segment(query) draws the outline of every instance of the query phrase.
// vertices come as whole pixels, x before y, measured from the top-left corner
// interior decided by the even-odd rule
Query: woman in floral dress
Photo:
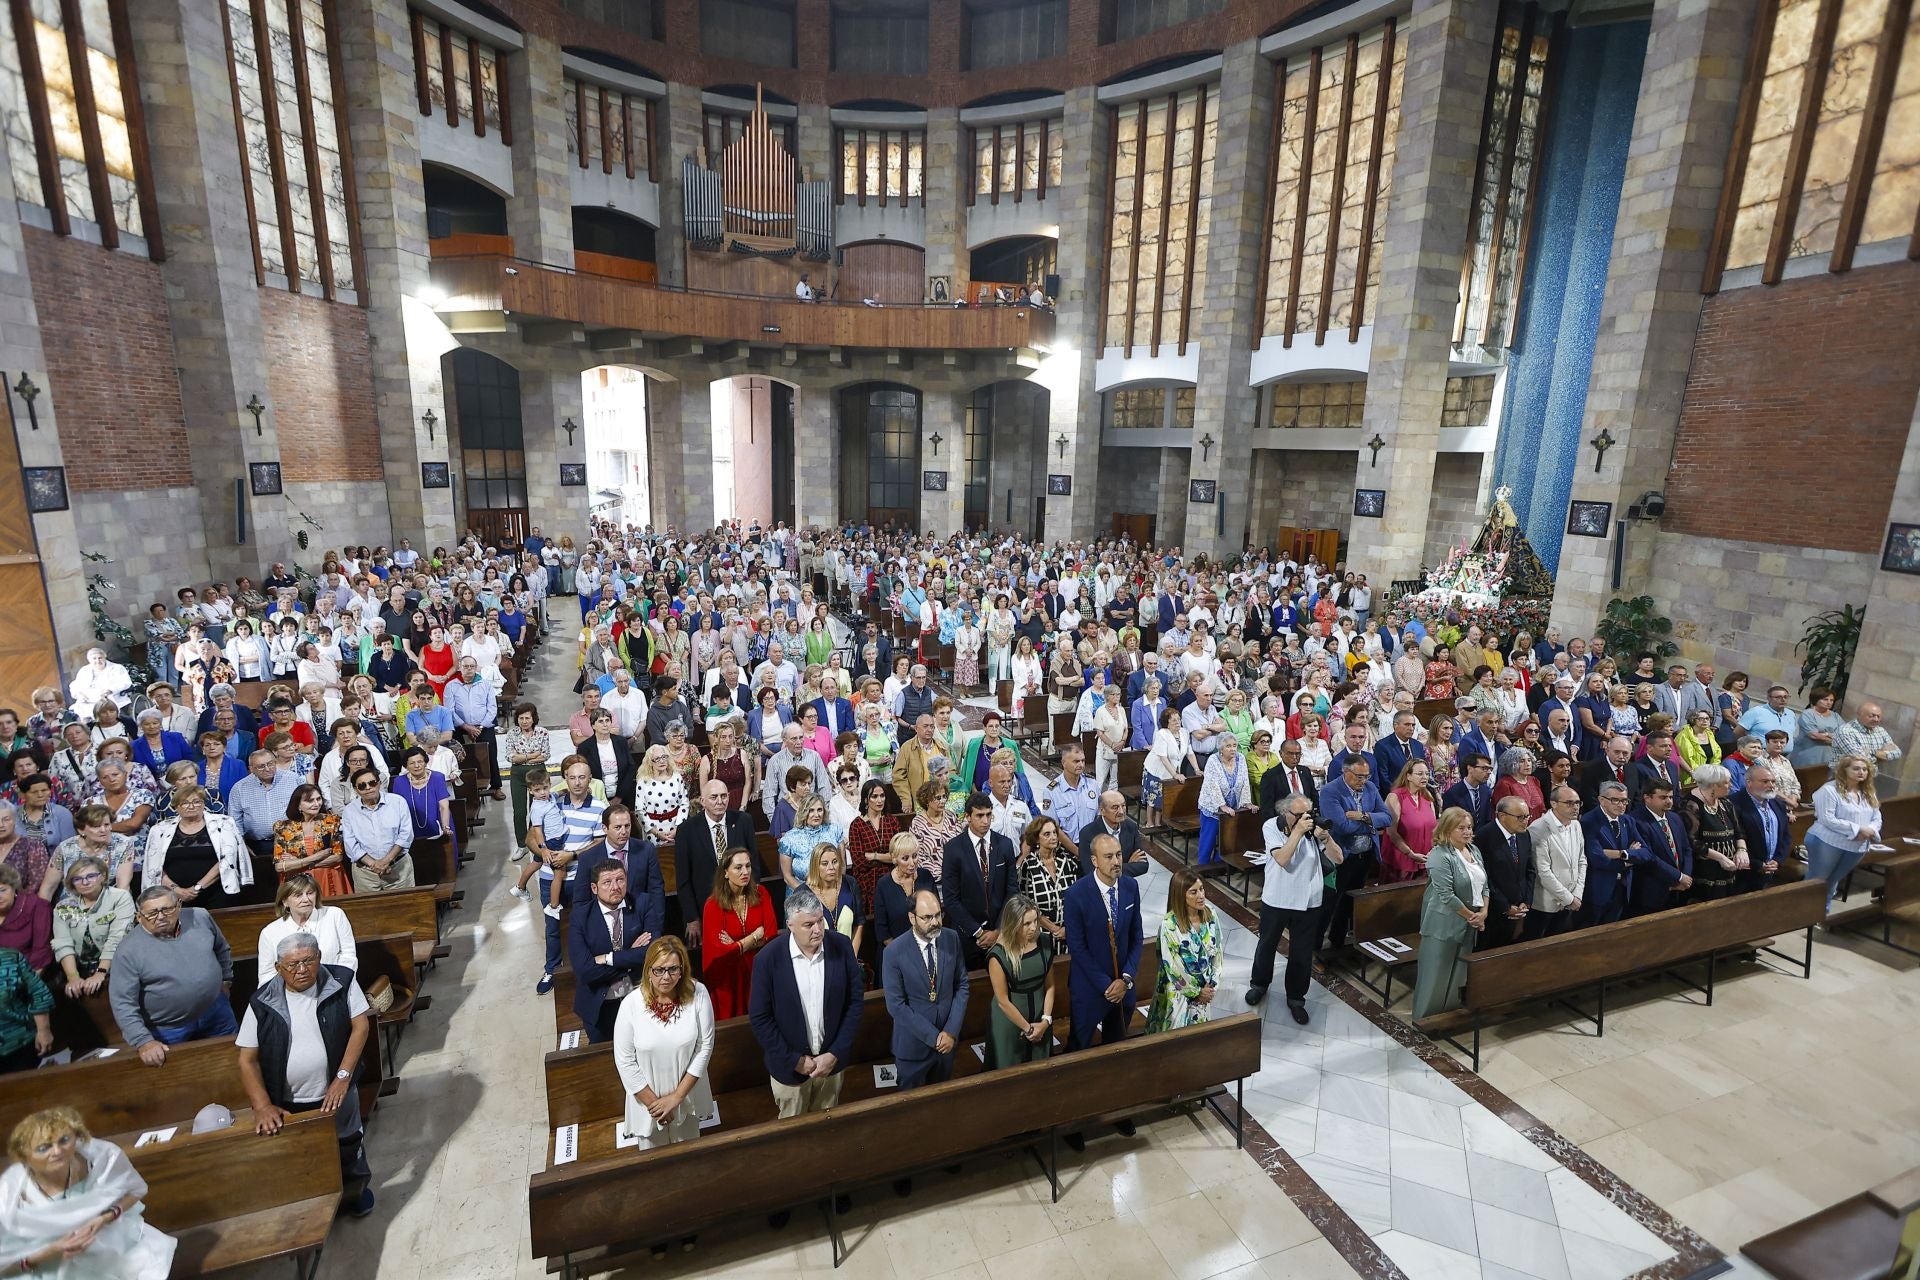
[[[1204,883],[1189,865],[1174,872],[1159,937],[1160,966],[1147,1027],[1149,1033],[1177,1029],[1210,1020],[1225,957],[1218,921],[1207,902]]]

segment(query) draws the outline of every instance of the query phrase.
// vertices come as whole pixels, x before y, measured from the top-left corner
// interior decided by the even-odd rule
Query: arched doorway
[[[917,528],[919,507],[921,394],[913,387],[890,383],[861,383],[839,391],[839,429],[841,433],[840,506],[842,513],[876,525],[889,524]]]
[[[712,385],[714,437],[716,519],[735,519],[769,528],[776,523],[795,524],[795,388],[786,382],[766,377],[742,376],[715,380]]]

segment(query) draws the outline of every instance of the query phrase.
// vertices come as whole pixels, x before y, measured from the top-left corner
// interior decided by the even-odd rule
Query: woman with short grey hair
[[[1687,894],[1686,902],[1712,901],[1732,894],[1736,873],[1748,870],[1751,866],[1742,832],[1730,800],[1731,772],[1722,764],[1704,763],[1693,768],[1689,788],[1677,805],[1692,851],[1692,885]]]

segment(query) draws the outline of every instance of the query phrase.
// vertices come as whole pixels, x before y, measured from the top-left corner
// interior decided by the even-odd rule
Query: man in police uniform
[[[1084,752],[1079,744],[1068,744],[1061,751],[1062,773],[1042,794],[1039,800],[1041,815],[1053,817],[1060,825],[1062,843],[1084,864],[1084,854],[1078,844],[1080,834],[1099,815],[1099,791],[1094,781],[1084,773]]]

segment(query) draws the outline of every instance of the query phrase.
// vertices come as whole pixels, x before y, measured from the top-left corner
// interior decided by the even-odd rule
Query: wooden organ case
[[[757,85],[755,103],[743,135],[729,144],[712,167],[691,156],[683,158],[683,213],[687,239],[687,280],[692,289],[791,297],[800,278],[815,264],[831,264],[834,256],[833,196],[831,181],[802,181],[797,162],[772,132]],[[813,286],[823,297],[832,297],[829,271],[809,274]]]

